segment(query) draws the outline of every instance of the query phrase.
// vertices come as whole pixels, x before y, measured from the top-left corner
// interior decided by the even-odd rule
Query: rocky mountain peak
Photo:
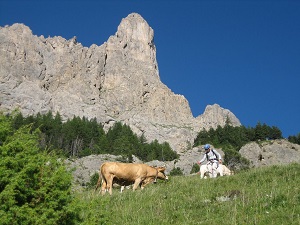
[[[172,148],[178,152],[184,152],[192,145],[195,137],[202,128],[215,127],[219,125],[224,125],[228,117],[233,125],[240,125],[239,120],[228,110],[224,109],[217,105],[207,107],[204,114],[194,118],[187,100],[183,95],[175,94],[160,80],[156,56],[156,48],[153,40],[154,36],[153,30],[143,18],[138,13],[132,13],[122,20],[115,34],[109,37],[108,41],[99,46],[93,45],[88,48],[77,42],[76,37],[67,40],[62,37],[50,37],[46,38],[33,35],[29,27],[21,24],[0,27],[0,111],[10,111],[18,108],[25,116],[38,113],[59,112],[64,119],[71,118],[75,116],[90,118],[95,118],[107,128],[118,121],[128,124],[139,135],[143,134],[150,141],[156,139],[160,142],[169,142]]]
[[[156,59],[156,50],[154,42],[154,33],[152,28],[148,24],[140,15],[136,13],[132,13],[122,20],[117,30],[116,34],[112,36],[108,39],[106,49],[106,53],[107,61],[116,61],[120,62],[118,66],[123,70],[128,70],[128,66],[131,64],[140,67],[141,69],[150,70],[149,72],[143,71],[143,74],[152,75],[158,76],[158,67]]]
[[[31,29],[27,26],[21,23],[16,23],[11,26],[6,26],[3,28],[1,29],[5,29],[4,28],[14,32],[17,35],[21,38],[21,37],[28,36],[32,35],[32,33]]]
[[[196,120],[199,124],[200,125],[208,131],[210,127],[215,128],[219,125],[223,127],[224,125],[225,127],[226,122],[229,122],[229,124],[235,126],[241,123],[240,122],[239,120],[230,110],[222,108],[221,106],[217,104],[212,104],[214,105],[207,105],[203,114],[198,116]]]
[[[122,20],[120,24],[116,33],[116,36],[126,43],[136,43],[140,42],[143,44],[148,44],[152,43],[153,45],[153,40],[154,34],[153,30],[148,24],[140,15],[136,13],[132,13]]]

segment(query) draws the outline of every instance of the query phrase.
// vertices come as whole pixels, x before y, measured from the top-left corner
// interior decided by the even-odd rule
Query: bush
[[[225,146],[223,149],[223,150],[225,154],[224,161],[231,170],[235,170],[236,171],[249,169],[250,163],[247,159],[242,157],[240,153],[237,151],[231,146]]]
[[[197,164],[193,164],[192,168],[190,172],[190,174],[196,173],[200,171],[200,166]]]
[[[183,175],[183,171],[179,168],[181,167],[176,167],[175,169],[175,167],[170,171],[170,175],[173,176],[179,176]]]
[[[99,174],[98,173],[94,173],[91,177],[89,183],[88,181],[87,186],[90,190],[91,189],[95,188],[96,185],[99,178]]]
[[[13,132],[9,117],[0,115],[0,127],[4,127],[11,132],[2,132],[1,138],[4,141],[0,147],[0,206],[0,218],[1,224],[74,224],[78,217],[78,214],[75,209],[70,208],[70,204],[74,201],[71,193],[71,182],[72,178],[71,174],[67,172],[63,162],[50,153],[41,152],[38,146],[40,134],[39,129],[31,133],[31,126],[24,126]]]

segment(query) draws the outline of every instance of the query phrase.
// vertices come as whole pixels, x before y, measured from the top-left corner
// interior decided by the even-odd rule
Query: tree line
[[[299,144],[300,146],[300,133],[297,135],[292,135],[288,137],[288,141],[292,143]]]
[[[160,143],[156,140],[149,143],[143,135],[139,136],[134,133],[128,125],[117,122],[105,132],[102,124],[98,123],[96,118],[92,119],[82,118],[74,116],[73,118],[63,122],[60,114],[53,115],[51,111],[46,114],[38,114],[25,117],[19,112],[14,112],[12,118],[13,129],[16,130],[25,125],[31,124],[32,131],[38,128],[41,132],[40,147],[49,151],[55,151],[67,157],[81,157],[93,154],[106,154],[121,155],[123,161],[131,162],[133,154],[143,161],[159,160],[162,161],[171,161],[179,158],[178,154],[172,150],[168,142]],[[247,143],[253,141],[278,139],[282,138],[282,133],[279,128],[258,122],[255,127],[246,127],[244,126],[232,127],[228,121],[224,127],[219,126],[215,129],[203,130],[200,131],[194,141],[194,147],[207,143],[211,143],[216,147],[222,147],[225,154],[224,159],[227,164],[234,164],[238,163],[247,164],[246,160],[242,158],[238,152],[241,147]],[[287,139],[294,143],[299,143],[300,138],[300,134],[297,136],[291,136]]]
[[[55,151],[68,157],[81,157],[93,154],[107,154],[120,155],[128,162],[132,161],[133,154],[143,161],[159,160],[164,161],[169,161],[179,158],[178,154],[174,151],[173,151],[168,142],[160,143],[156,140],[152,141],[149,143],[143,135],[139,136],[134,133],[128,125],[117,122],[105,132],[103,128],[103,125],[97,122],[96,118],[92,119],[82,118],[75,116],[63,123],[61,115],[57,113],[53,116],[52,112],[43,115],[39,113],[38,114],[25,117],[20,112],[16,112],[12,117],[13,130],[16,130],[25,125],[31,124],[31,130],[39,129],[42,134],[40,141],[40,147],[49,151]]]
[[[194,146],[197,146],[201,144],[208,143],[212,143],[217,146],[224,145],[230,145],[235,148],[239,149],[247,143],[252,141],[267,140],[282,139],[282,133],[280,129],[274,126],[270,127],[264,123],[262,125],[259,121],[254,128],[250,127],[240,126],[235,126],[237,127],[232,126],[227,123],[223,128],[219,125],[216,129],[210,128],[208,131],[204,129],[199,132],[194,142]]]

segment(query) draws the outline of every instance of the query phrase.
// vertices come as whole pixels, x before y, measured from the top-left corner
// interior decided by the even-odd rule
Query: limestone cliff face
[[[44,113],[48,111],[59,112],[63,118],[71,118],[75,115],[80,117],[95,118],[107,127],[111,126],[116,121],[121,121],[128,124],[139,136],[143,133],[148,140],[156,139],[161,142],[166,141],[170,143],[174,150],[181,152],[185,151],[189,145],[193,143],[195,136],[200,129],[214,127],[218,125],[223,126],[228,117],[233,125],[240,125],[239,120],[228,110],[222,108],[218,105],[208,106],[203,114],[194,119],[188,102],[184,96],[175,94],[165,85],[160,80],[158,66],[156,59],[156,50],[154,42],[154,31],[139,14],[133,13],[122,20],[115,35],[113,35],[101,46],[93,45],[88,48],[77,42],[75,37],[69,40],[59,37],[44,38],[33,35],[31,30],[23,24],[17,24],[0,28],[0,110],[9,111],[19,108],[24,115],[35,114],[39,112]]]
[[[196,122],[198,125],[198,127],[202,127],[206,129],[207,130],[212,127],[215,128],[219,125],[223,127],[228,121],[232,126],[240,125],[240,121],[237,118],[230,110],[222,108],[217,104],[213,104],[215,105],[208,105],[205,109],[204,113],[203,114],[196,117]]]
[[[276,165],[281,165],[293,163],[300,163],[300,145],[294,144],[284,139],[280,140],[263,141],[259,143],[253,142],[247,144],[240,149],[239,152],[242,156],[250,161],[250,166],[254,167],[258,167]]]

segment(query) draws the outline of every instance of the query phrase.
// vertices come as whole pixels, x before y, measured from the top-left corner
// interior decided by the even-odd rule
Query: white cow
[[[233,172],[229,170],[229,168],[222,164],[219,164],[218,168],[217,169],[217,174],[219,174],[221,176],[226,176],[233,175]],[[208,177],[212,178],[212,175],[210,171],[208,170],[207,165],[201,165],[200,168],[200,178],[203,179],[203,178],[206,179]]]
[[[234,174],[234,172],[229,169],[229,168],[222,164],[220,164],[217,170],[217,173],[219,173],[221,177],[222,176],[229,176]]]

